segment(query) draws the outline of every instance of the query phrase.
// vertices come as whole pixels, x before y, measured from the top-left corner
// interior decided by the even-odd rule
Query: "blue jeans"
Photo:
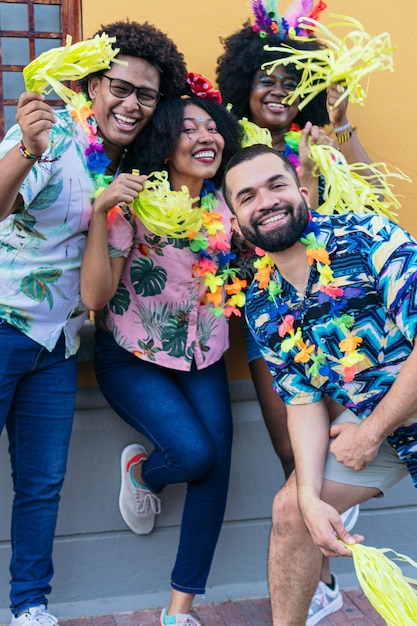
[[[119,346],[108,332],[98,329],[96,337],[96,374],[101,389],[112,408],[130,425],[150,440],[155,448],[142,468],[142,477],[152,492],[159,493],[166,485],[186,482],[188,486],[184,505],[179,546],[170,584],[174,589],[191,594],[203,594],[223,520],[228,488],[232,437],[232,417],[226,372],[223,359],[206,369],[197,370],[194,366],[190,372],[177,371],[143,361]]]
[[[62,335],[54,351],[50,352],[4,321],[0,319],[0,433],[5,425],[8,433],[14,493],[11,528],[12,557],[10,566],[11,580],[11,609],[14,614],[26,608],[48,603],[45,596],[51,591],[49,583],[53,574],[52,551],[58,510],[59,494],[63,483],[73,419],[77,376],[76,357],[65,358],[65,343]]]

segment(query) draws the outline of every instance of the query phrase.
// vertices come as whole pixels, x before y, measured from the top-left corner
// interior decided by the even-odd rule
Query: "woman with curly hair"
[[[320,49],[323,45],[315,39],[300,41],[291,37],[288,30],[282,38],[266,28],[261,34],[257,28],[248,23],[238,31],[223,40],[224,51],[217,61],[217,80],[224,102],[232,105],[232,111],[240,118],[246,117],[250,121],[270,131],[273,147],[287,157],[297,169],[302,186],[309,188],[311,207],[316,208],[320,204],[323,179],[314,175],[315,165],[308,155],[308,140],[317,143],[334,143],[322,128],[332,124],[338,146],[349,163],[371,163],[347,117],[347,97],[338,107],[333,107],[345,88],[335,83],[326,92],[322,91],[303,108],[299,110],[299,98],[292,104],[287,104],[284,100],[295,88],[301,79],[302,71],[293,65],[277,65],[271,73],[262,67],[264,63],[278,60],[286,56],[283,51],[265,50],[265,46],[277,47],[287,44],[293,48],[304,50]],[[249,368],[261,409],[274,449],[281,462],[285,477],[289,477],[294,468],[294,458],[287,427],[287,415],[285,405],[273,388],[272,376],[254,340],[245,325],[245,334]],[[324,559],[322,579],[311,604],[307,626],[313,626],[325,616],[338,610],[342,605],[342,598],[335,578],[330,572],[329,560]],[[247,242],[241,241],[236,245],[241,276],[251,283],[254,273],[253,263],[257,258]],[[286,135],[291,129],[303,130],[297,151],[287,140]],[[344,519],[351,529],[358,516],[358,506],[346,512]],[[333,408],[334,416],[340,411],[336,404]]]
[[[124,207],[112,208],[107,232],[107,216],[117,197],[100,202],[101,196],[96,201],[82,267],[81,289],[85,304],[93,310],[104,309],[96,334],[96,374],[101,389],[113,409],[128,423],[151,442],[153,450],[149,453],[142,444],[132,443],[122,451],[119,506],[122,517],[131,530],[139,535],[151,532],[161,507],[158,496],[168,484],[187,483],[178,551],[171,577],[171,601],[161,614],[160,625],[198,626],[198,622],[190,613],[195,594],[203,594],[223,519],[228,488],[232,434],[232,416],[223,354],[228,347],[228,323],[221,310],[225,303],[223,289],[218,290],[218,301],[207,291],[206,280],[209,274],[222,284],[221,269],[226,261],[231,237],[230,213],[218,189],[225,164],[240,145],[241,129],[234,117],[214,99],[192,96],[161,103],[152,121],[126,160],[125,170],[140,169],[142,182],[154,170],[166,171],[172,190],[177,192],[187,187],[195,211],[203,206],[205,219],[193,234],[184,238],[156,235],[135,215]],[[126,202],[130,195],[130,173],[119,175],[120,186],[126,185]]]

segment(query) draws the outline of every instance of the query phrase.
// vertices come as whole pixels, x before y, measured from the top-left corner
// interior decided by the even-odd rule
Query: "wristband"
[[[348,122],[343,125],[339,127],[333,129],[335,134],[337,134],[347,130],[351,128],[351,126],[350,122]]]
[[[43,163],[48,162],[52,162],[56,161],[60,158],[59,156],[54,158],[43,157],[42,155],[36,155],[32,153],[28,150],[24,144],[22,138],[19,143],[18,147],[20,154],[25,158],[29,160],[34,160],[32,161]]]
[[[337,144],[341,145],[347,142],[355,131],[355,128],[351,127],[350,128],[341,132],[337,133],[335,132]]]

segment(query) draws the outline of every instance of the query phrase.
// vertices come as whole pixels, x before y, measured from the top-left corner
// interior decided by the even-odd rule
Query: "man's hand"
[[[22,131],[22,140],[27,150],[33,154],[38,156],[47,150],[49,142],[49,133],[55,122],[55,115],[53,110],[45,101],[44,96],[33,92],[24,92],[19,98],[16,116],[16,120]]]
[[[330,436],[333,440],[330,445],[330,451],[336,458],[336,460],[342,463],[346,466],[358,471],[362,470],[368,466],[376,456],[382,442],[377,440],[366,427],[366,420],[361,424],[357,424],[348,422],[332,425],[330,429]]]
[[[314,542],[324,555],[329,557],[342,556],[352,557],[351,551],[342,544],[338,539],[339,538],[347,544],[352,544],[362,542],[364,537],[358,534],[350,535],[344,527],[339,514],[332,506],[319,499],[315,499],[307,506],[303,505],[301,511],[306,525]]]

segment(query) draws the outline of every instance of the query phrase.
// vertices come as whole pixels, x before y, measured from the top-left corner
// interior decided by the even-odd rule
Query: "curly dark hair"
[[[140,170],[144,174],[148,174],[153,171],[159,171],[168,170],[164,159],[174,152],[183,127],[184,109],[189,104],[193,104],[204,110],[214,121],[225,142],[221,164],[216,174],[212,179],[216,187],[220,187],[225,167],[230,158],[240,148],[243,131],[237,119],[222,105],[212,100],[193,96],[174,99],[161,102],[147,127],[143,130],[128,150],[123,167],[124,171],[130,171],[135,168]]]
[[[264,50],[265,45],[277,47],[279,43],[276,36],[271,34],[262,39],[258,33],[254,32],[249,22],[244,25],[242,29],[222,40],[224,47],[224,52],[217,60],[216,72],[218,85],[224,102],[233,106],[232,110],[238,118],[245,117],[251,120],[251,113],[249,109],[249,97],[255,74],[261,67],[263,63],[285,57],[284,53]],[[326,104],[326,92],[321,92],[304,108],[300,111],[294,121],[303,127],[308,120],[322,127],[329,122]],[[285,40],[282,42],[300,50],[310,50],[319,49],[324,46],[316,40],[307,41]],[[293,65],[289,65],[285,68],[299,81],[301,77],[302,71],[296,69]]]
[[[160,73],[160,90],[163,95],[162,99],[168,99],[176,97],[184,92],[185,87],[186,67],[183,54],[179,52],[174,42],[160,30],[146,22],[142,24],[127,20],[104,25],[95,34],[100,35],[104,33],[117,39],[114,46],[120,49],[119,54],[143,59],[157,68]],[[89,75],[78,82],[84,93],[88,94],[88,82],[91,77],[103,74],[105,70]]]

